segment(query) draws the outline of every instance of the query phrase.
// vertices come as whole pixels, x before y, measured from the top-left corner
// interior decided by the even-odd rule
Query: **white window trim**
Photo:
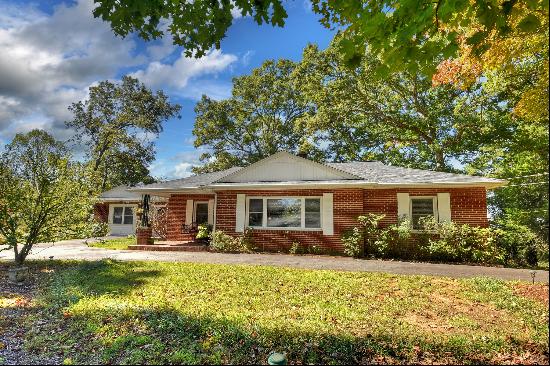
[[[413,232],[421,233],[426,232],[426,230],[418,229],[414,229],[413,226],[412,203],[412,200],[417,199],[430,199],[430,197],[433,201],[433,216],[438,223],[439,221],[438,209],[437,200],[437,196],[409,196],[409,216],[410,220],[411,230]]]
[[[246,196],[245,219],[245,227],[249,227],[253,229],[263,230],[292,231],[322,231],[323,200],[323,196]],[[267,199],[301,199],[301,227],[267,227]],[[320,227],[316,228],[305,228],[305,199],[320,199]],[[262,226],[249,226],[249,214],[250,200],[253,199],[263,199]]]
[[[110,204],[109,207],[109,218],[108,222],[110,225],[117,226],[135,226],[136,224],[136,210],[139,206],[135,204]],[[133,209],[133,223],[131,224],[124,224],[124,215],[125,207],[132,207]],[[122,222],[123,223],[117,224],[113,222],[114,216],[114,211],[115,207],[123,207]]]

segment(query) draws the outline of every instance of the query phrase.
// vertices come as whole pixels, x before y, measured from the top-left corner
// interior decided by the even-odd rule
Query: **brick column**
[[[150,227],[141,227],[143,228],[138,228],[136,229],[136,233],[137,245],[148,245],[153,244],[152,235],[152,228]]]

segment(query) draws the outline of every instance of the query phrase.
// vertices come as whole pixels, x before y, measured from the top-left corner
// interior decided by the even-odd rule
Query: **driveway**
[[[88,247],[85,240],[69,240],[53,243],[35,245],[28,259],[63,259],[92,260],[111,259],[127,261],[154,261],[235,264],[262,265],[314,269],[375,272],[410,275],[429,275],[459,278],[484,276],[508,280],[532,281],[532,270],[464,265],[457,265],[411,262],[357,259],[345,257],[305,255],[271,254],[235,254],[200,252],[162,252],[123,250],[111,250],[99,248]],[[535,270],[535,281],[549,283],[549,271]],[[9,251],[0,251],[0,260],[13,260],[13,253]]]

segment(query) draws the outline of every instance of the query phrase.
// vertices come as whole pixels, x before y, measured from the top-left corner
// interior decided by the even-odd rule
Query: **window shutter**
[[[186,212],[185,221],[186,225],[190,225],[192,223],[193,219],[193,200],[187,200],[186,205]]]
[[[210,199],[208,202],[208,224],[213,225],[214,221],[214,199]]]
[[[398,219],[399,221],[405,219],[410,219],[409,214],[409,208],[410,202],[408,193],[397,193],[397,203]]]
[[[450,222],[451,220],[450,194],[448,193],[438,193],[437,196],[437,206],[438,212],[439,222]]]
[[[108,224],[112,224],[113,222],[114,205],[110,204],[108,206],[108,218],[107,220]]]
[[[245,220],[245,194],[237,194],[236,211],[236,218],[235,216],[236,221],[235,228],[235,232],[244,232]]]
[[[323,193],[322,206],[322,216],[321,214],[322,223],[323,235],[334,235],[333,212],[333,193]]]

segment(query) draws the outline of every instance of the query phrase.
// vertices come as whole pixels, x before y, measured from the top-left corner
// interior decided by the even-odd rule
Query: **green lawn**
[[[546,285],[530,285],[486,279],[451,279],[422,276],[406,276],[237,265],[215,265],[178,263],[101,261],[64,263],[57,262],[41,272],[50,279],[44,281],[40,295],[34,300],[31,313],[25,320],[26,352],[61,352],[68,363],[173,363],[177,364],[226,363],[264,363],[272,350],[286,352],[291,363],[431,363],[496,363],[526,360],[548,362],[548,304],[543,300],[521,294],[543,294],[548,291]],[[44,268],[48,264],[33,263]]]
[[[100,248],[117,250],[128,249],[128,245],[132,245],[136,244],[136,237],[124,237],[122,238],[111,239],[105,240],[100,240],[100,241],[88,244],[91,247],[95,247]]]

